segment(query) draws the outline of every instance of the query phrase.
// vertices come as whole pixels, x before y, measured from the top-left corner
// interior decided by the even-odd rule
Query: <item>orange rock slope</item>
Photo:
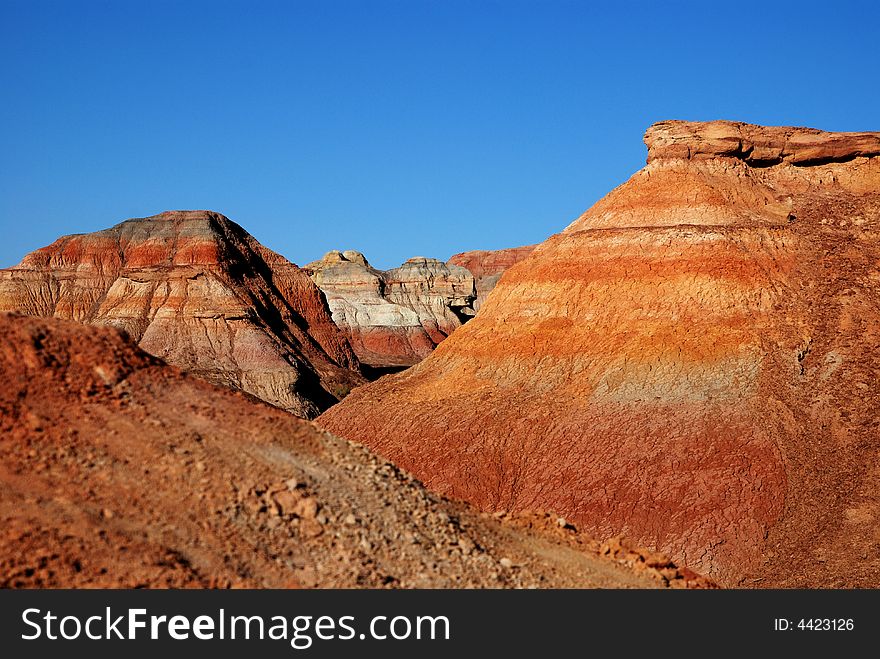
[[[364,443],[414,473],[434,489],[490,509],[550,508],[602,537],[623,532],[729,585],[822,586],[880,586],[880,397],[876,392],[880,352],[880,133],[829,133],[803,128],[769,128],[729,122],[661,122],[647,131],[648,165],[504,275],[478,315],[418,366],[362,388],[318,419],[329,430]]]
[[[117,331],[72,322],[0,313],[0,508],[0,587],[586,587],[695,587],[711,585],[687,568],[678,568],[666,558],[613,539],[600,544],[545,516],[493,518],[431,494],[410,476],[366,451],[271,406],[190,376],[141,351]]]
[[[358,361],[343,335],[333,323],[322,295],[303,270],[266,248],[235,223],[211,211],[179,211],[126,221],[104,231],[65,237],[26,256],[18,266],[0,271],[0,311],[14,311],[39,316],[51,316],[124,329],[143,349],[212,382],[238,388],[300,416],[312,417],[362,381]]]

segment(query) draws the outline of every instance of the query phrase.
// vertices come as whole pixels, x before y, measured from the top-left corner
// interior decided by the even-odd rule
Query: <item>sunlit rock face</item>
[[[669,122],[658,123],[647,130],[648,165],[505,273],[476,316],[414,368],[363,387],[318,419],[331,431],[366,444],[413,473],[431,488],[489,509],[549,509],[603,537],[622,532],[730,585],[821,586],[876,586],[880,581],[880,467],[880,397],[876,394],[880,354],[880,133],[829,133],[803,128],[770,128],[730,122]]]
[[[359,251],[330,251],[320,260],[306,265],[305,269],[326,296],[334,321],[345,334],[361,361],[372,366],[382,367],[409,366],[423,359],[441,342],[474,314],[472,304],[476,295],[473,275],[465,268],[424,257],[411,258],[399,267],[386,271],[373,268]]]

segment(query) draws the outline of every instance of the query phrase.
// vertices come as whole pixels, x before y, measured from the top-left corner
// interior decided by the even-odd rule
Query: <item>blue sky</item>
[[[371,2],[169,2],[0,0],[0,267],[16,263],[23,254],[63,234],[91,231],[167,209],[208,208],[228,215],[269,246],[302,265],[332,248],[362,250],[377,266],[390,267],[415,254],[445,258],[457,251],[537,243],[560,229],[644,163],[643,131],[655,120],[724,118],[770,124],[807,125],[832,130],[880,130],[880,2],[564,2],[375,0]]]

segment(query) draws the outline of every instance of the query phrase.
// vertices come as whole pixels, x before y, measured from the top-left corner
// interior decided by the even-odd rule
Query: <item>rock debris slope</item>
[[[329,251],[323,258],[304,267],[327,297],[333,320],[343,331],[362,362],[377,367],[410,366],[426,356],[442,341],[475,313],[472,304],[476,295],[473,275],[462,267],[445,264],[438,260],[424,257],[411,258],[399,267],[386,271],[373,268],[359,251]]]
[[[321,416],[318,423],[342,436],[365,443],[420,478],[433,490],[472,502],[487,510],[537,508],[555,510],[601,538],[622,532],[730,585],[878,587],[880,576],[880,397],[877,393],[880,351],[880,133],[830,133],[804,128],[770,128],[730,122],[669,122],[658,123],[647,130],[648,165],[506,273],[477,316],[416,367],[366,386]]]
[[[313,417],[363,380],[356,355],[332,321],[322,295],[304,272],[276,253],[265,248],[239,226],[220,214],[207,211],[181,211],[125,221],[105,231],[64,237],[26,256],[18,266],[0,271],[0,310],[70,319],[96,325],[111,325],[125,330],[144,350],[210,381],[245,391],[302,417]]]
[[[92,328],[68,321],[0,314],[0,525],[0,587],[502,587],[555,586],[650,587],[707,585],[704,579],[658,555],[635,549],[615,539],[600,545],[571,530],[570,525],[534,515],[496,520],[430,494],[413,478],[362,449],[250,397],[196,379],[142,351],[112,327]]]

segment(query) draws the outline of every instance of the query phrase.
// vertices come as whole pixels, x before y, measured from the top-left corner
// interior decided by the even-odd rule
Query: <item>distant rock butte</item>
[[[351,347],[331,319],[321,293],[301,269],[263,246],[227,217],[208,211],[173,211],[146,218],[127,220],[109,229],[89,234],[67,236],[26,256],[18,266],[0,271],[0,310],[69,319],[96,325],[111,325],[125,330],[144,350],[209,381],[239,389],[300,416],[311,418],[364,380]]]
[[[361,362],[376,367],[405,367],[416,363],[431,353],[440,342],[474,315],[506,269],[529,255],[534,245],[509,249],[474,251],[456,254],[445,264],[437,259],[418,257],[411,258],[398,268],[384,271],[372,267],[362,253],[353,250],[329,252],[320,260],[307,264],[304,268],[327,297],[334,321],[345,333]]]
[[[556,511],[600,537],[622,532],[728,584],[770,586],[876,586],[880,581],[880,433],[880,397],[876,390],[880,356],[880,133],[832,133],[796,128],[770,128],[730,122],[671,122],[658,123],[647,130],[648,165],[506,273],[475,319],[457,331],[416,367],[360,388],[318,419],[327,429],[374,448],[440,492],[470,501],[488,510],[538,508]]]
[[[447,263],[463,267],[472,273],[475,279],[476,298],[472,305],[476,312],[480,309],[486,298],[496,285],[505,271],[528,256],[535,249],[536,245],[529,245],[520,247],[496,250],[478,250],[459,253],[452,256]]]
[[[475,296],[474,277],[468,270],[430,258],[419,257],[411,258],[398,268],[382,271],[372,267],[360,251],[330,251],[320,260],[307,264],[304,268],[327,297],[333,320],[344,332],[360,360],[366,364],[379,367],[410,366],[428,355],[442,341],[475,313],[472,306]]]
[[[662,557],[613,539],[600,544],[545,515],[495,519],[429,493],[410,476],[359,447],[324,432],[309,423],[235,392],[207,384],[141,351],[117,330],[58,320],[0,313],[0,562],[0,587],[221,587],[645,587],[708,586],[704,579]]]

